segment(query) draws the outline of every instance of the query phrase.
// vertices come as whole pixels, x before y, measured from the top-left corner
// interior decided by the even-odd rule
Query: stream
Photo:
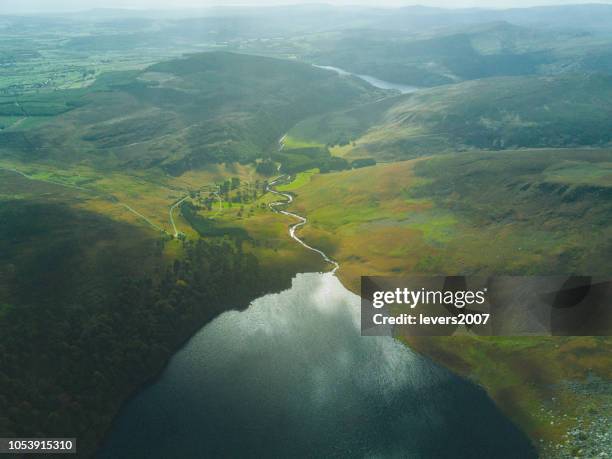
[[[334,266],[333,270],[331,272],[333,275],[339,268],[339,264],[322,251],[309,245],[306,243],[296,235],[296,231],[307,223],[307,218],[291,212],[282,209],[278,209],[278,207],[290,204],[293,202],[293,197],[291,194],[279,192],[273,188],[275,185],[284,180],[288,176],[280,176],[266,186],[266,191],[286,199],[274,202],[269,204],[270,209],[276,212],[299,220],[299,222],[289,226],[289,234],[291,238],[306,248],[320,255],[324,260],[326,262]]]

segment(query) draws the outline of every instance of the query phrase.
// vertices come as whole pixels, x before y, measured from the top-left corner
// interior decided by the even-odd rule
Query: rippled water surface
[[[388,337],[361,337],[359,331],[359,297],[346,290],[332,274],[301,274],[294,278],[291,290],[258,298],[246,311],[225,313],[199,331],[174,357],[158,381],[144,389],[123,408],[100,454],[104,458],[298,457],[513,457],[532,457],[533,452],[527,439],[496,408],[480,388],[455,376]]]

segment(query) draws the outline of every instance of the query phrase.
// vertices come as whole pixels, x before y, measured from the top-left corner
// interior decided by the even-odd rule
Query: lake
[[[527,437],[503,416],[481,388],[452,374],[389,337],[361,337],[360,332],[360,298],[344,288],[333,274],[308,273],[296,275],[289,290],[256,299],[247,310],[226,312],[202,328],[172,359],[159,379],[142,390],[123,407],[99,453],[99,458],[305,457],[404,457],[413,458],[536,457]]]

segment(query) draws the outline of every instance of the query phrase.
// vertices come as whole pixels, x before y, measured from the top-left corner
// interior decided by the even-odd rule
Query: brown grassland
[[[308,243],[325,251],[340,263],[339,277],[348,288],[358,294],[361,275],[458,274],[497,274],[564,273],[563,267],[580,272],[606,271],[606,261],[595,254],[609,239],[609,230],[599,225],[607,220],[606,192],[612,181],[583,174],[576,182],[582,171],[594,169],[587,160],[565,165],[564,176],[552,173],[559,158],[555,152],[521,152],[517,160],[541,164],[541,170],[523,175],[512,172],[512,165],[506,165],[507,174],[499,173],[486,179],[476,175],[470,167],[495,169],[506,153],[493,154],[480,164],[476,156],[463,159],[420,159],[316,176],[294,191],[296,199],[292,209],[310,218],[301,234]],[[566,435],[581,419],[587,424],[609,405],[609,396],[596,390],[580,391],[573,384],[577,382],[584,388],[612,378],[612,339],[603,337],[493,338],[464,336],[448,338],[404,337],[409,346],[482,385],[503,410],[528,433],[543,453],[548,453],[560,443],[573,441]],[[596,187],[598,197],[581,206],[580,202],[551,204],[558,197],[546,187],[553,181],[575,184],[574,194]],[[430,173],[429,161],[436,161],[452,175],[457,162],[466,161],[456,179],[465,174],[482,182],[471,189],[447,180],[441,172]],[[528,181],[535,194],[522,198],[517,192],[512,199],[504,185],[508,178],[524,187]],[[579,208],[583,218],[562,222],[553,214],[568,211],[570,205],[576,213]],[[449,189],[443,197],[426,194],[429,185]],[[609,164],[610,152],[596,159]],[[591,233],[590,240],[583,237],[585,229]],[[499,193],[493,189],[493,182],[502,189]],[[586,251],[589,256],[574,255]]]

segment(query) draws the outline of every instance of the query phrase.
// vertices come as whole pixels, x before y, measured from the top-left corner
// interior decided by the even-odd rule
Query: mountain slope
[[[377,91],[358,79],[341,78],[333,73],[304,64],[268,58],[228,53],[204,53],[154,65],[141,72],[120,72],[103,75],[89,90],[65,91],[65,97],[52,112],[45,113],[44,123],[29,129],[11,129],[0,132],[0,143],[13,154],[25,159],[77,162],[84,161],[108,167],[123,167],[144,168],[159,166],[175,174],[210,163],[239,161],[246,162],[267,155],[276,149],[276,142],[283,133],[302,118],[366,101],[377,96]],[[55,92],[32,95],[29,105],[42,104],[62,97]],[[14,101],[7,100],[5,105],[14,110]]]
[[[317,118],[300,123],[292,132],[292,136],[328,142],[333,138],[324,126],[338,126],[341,119],[347,136],[355,144],[337,150],[336,153],[351,158],[371,156],[386,160],[413,157],[446,151],[460,151],[472,149],[505,149],[585,146],[600,147],[609,145],[612,139],[609,126],[612,121],[612,76],[594,75],[571,75],[556,77],[514,77],[485,79],[431,89],[374,104],[365,113],[363,109],[348,110],[324,117],[326,122],[317,122],[318,129],[312,129]],[[367,129],[361,119],[368,114],[372,128]]]

